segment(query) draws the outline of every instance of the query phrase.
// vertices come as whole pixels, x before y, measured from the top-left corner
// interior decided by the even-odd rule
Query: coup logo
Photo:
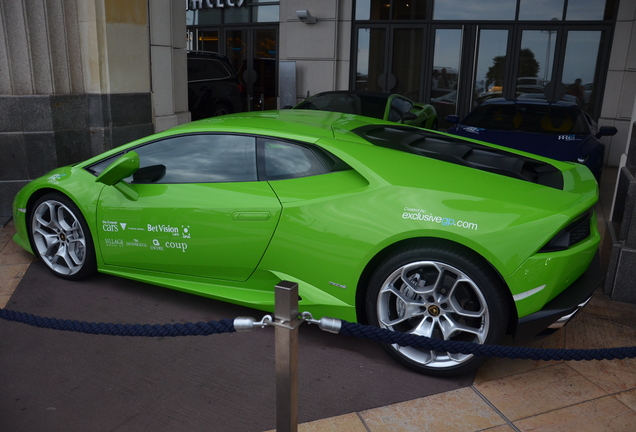
[[[188,246],[186,243],[174,242],[165,242],[165,247],[169,249],[179,249],[183,252],[185,252],[187,250]]]

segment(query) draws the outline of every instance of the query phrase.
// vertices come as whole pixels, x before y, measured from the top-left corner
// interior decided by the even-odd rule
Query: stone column
[[[11,217],[11,204],[17,191],[29,181],[56,167],[81,161],[104,151],[174,125],[189,121],[185,52],[185,5],[181,1],[161,0],[4,0],[0,2],[0,225]]]
[[[611,55],[601,117],[599,124],[603,125],[612,124],[605,119],[613,119],[613,123],[620,132],[613,137],[609,149],[608,164],[612,165],[612,160],[617,159],[616,155],[620,155],[619,171],[611,217],[607,224],[605,244],[611,242],[611,250],[604,292],[615,300],[636,303],[636,237],[636,51],[634,47],[636,31],[636,0],[625,0],[620,2]]]

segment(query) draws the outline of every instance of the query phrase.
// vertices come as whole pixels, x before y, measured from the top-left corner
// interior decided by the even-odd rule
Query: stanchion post
[[[275,358],[276,380],[276,432],[297,432],[298,414],[298,283],[282,281],[275,288],[275,321],[287,326],[275,326]]]

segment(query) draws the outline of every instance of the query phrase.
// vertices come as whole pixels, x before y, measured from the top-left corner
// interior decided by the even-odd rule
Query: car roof
[[[383,124],[394,125],[394,123],[345,113],[314,110],[289,110],[257,111],[246,112],[204,119],[180,125],[170,129],[170,133],[217,131],[268,134],[273,136],[296,135],[300,137],[317,139],[326,137],[333,138],[336,130],[341,133],[346,133],[358,127],[370,124]],[[354,134],[347,134],[352,141],[363,141]]]
[[[187,56],[190,57],[211,58],[223,60],[228,60],[228,57],[219,53],[208,51],[187,51]]]
[[[335,91],[328,91],[317,93],[311,97],[322,95],[327,95],[348,94],[364,96],[370,96],[383,98],[388,99],[392,94],[382,92],[372,91],[360,91],[340,90]]]
[[[483,102],[480,106],[489,105],[523,105],[546,106],[575,107],[578,107],[578,105],[574,103],[567,101],[561,100],[554,102],[549,102],[545,99],[530,98],[526,99],[523,98],[519,99],[508,99],[500,97],[498,98],[492,98],[487,100]]]

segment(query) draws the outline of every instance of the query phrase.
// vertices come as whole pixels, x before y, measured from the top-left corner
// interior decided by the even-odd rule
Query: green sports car
[[[360,115],[415,126],[424,127],[430,129],[437,129],[438,122],[435,108],[431,105],[418,103],[402,95],[367,91],[329,91],[315,94],[297,105],[293,109],[329,111]]]
[[[15,241],[36,255],[58,276],[76,280],[98,271],[273,312],[275,285],[285,279],[299,284],[299,308],[317,317],[328,316],[425,336],[486,344],[499,343],[507,332],[523,338],[561,327],[602,282],[597,253],[599,236],[594,209],[598,196],[597,182],[586,166],[559,162],[429,130],[348,114],[306,110],[281,110],[237,114],[192,122],[133,142],[77,164],[56,169],[24,187],[14,199]],[[388,353],[417,371],[437,375],[459,374],[475,368],[481,359],[473,356],[387,345]]]

